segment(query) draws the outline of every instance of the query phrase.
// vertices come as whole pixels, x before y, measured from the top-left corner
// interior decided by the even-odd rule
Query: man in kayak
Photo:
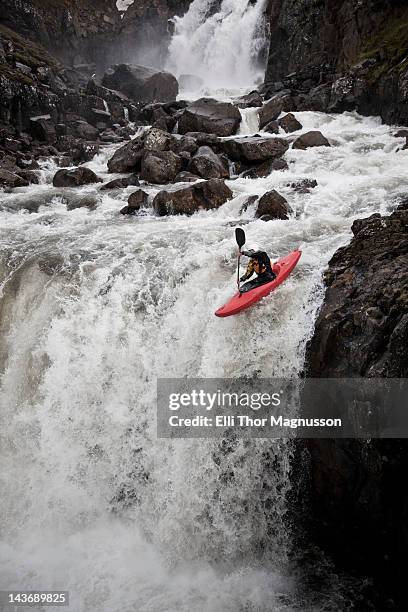
[[[258,277],[246,283],[240,289],[240,293],[245,293],[255,288],[275,280],[276,276],[272,269],[272,265],[269,256],[256,245],[252,245],[252,247],[246,251],[240,253],[250,258],[246,272],[240,279],[241,283],[247,281],[255,272]]]

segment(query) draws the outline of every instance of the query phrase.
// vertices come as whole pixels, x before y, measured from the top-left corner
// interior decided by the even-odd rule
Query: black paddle
[[[244,230],[240,228],[236,228],[235,233],[236,237],[236,241],[238,245],[239,249],[238,262],[237,282],[238,288],[239,293],[240,291],[240,268],[241,248],[245,245],[246,239],[246,238]]]

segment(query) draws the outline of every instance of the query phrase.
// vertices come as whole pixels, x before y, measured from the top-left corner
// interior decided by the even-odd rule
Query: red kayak
[[[273,270],[276,275],[274,280],[259,287],[254,288],[246,293],[237,293],[222,307],[215,312],[215,315],[219,317],[226,317],[234,315],[248,308],[268,295],[287,279],[296,266],[302,254],[301,250],[297,250],[280,260],[273,266]]]

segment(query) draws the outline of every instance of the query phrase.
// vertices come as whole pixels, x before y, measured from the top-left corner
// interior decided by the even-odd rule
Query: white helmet
[[[245,254],[249,256],[250,257],[261,250],[258,244],[254,243],[253,243],[251,244],[250,244],[245,252]]]

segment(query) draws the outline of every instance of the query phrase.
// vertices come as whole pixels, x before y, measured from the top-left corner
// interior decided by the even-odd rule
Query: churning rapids
[[[227,180],[235,198],[217,210],[181,217],[156,218],[148,207],[136,218],[117,214],[134,188],[102,193],[97,186],[80,187],[74,194],[98,196],[98,208],[66,210],[74,191],[52,188],[53,163],[43,163],[41,184],[0,194],[0,371],[2,498],[0,558],[1,588],[69,589],[74,612],[255,612],[334,609],[343,598],[343,588],[333,573],[326,594],[306,594],[294,572],[291,530],[286,519],[291,449],[289,442],[265,440],[225,444],[209,440],[156,440],[155,394],[157,377],[298,376],[302,369],[305,349],[323,293],[321,276],[333,251],[350,240],[352,219],[389,210],[407,186],[407,151],[397,152],[402,143],[377,119],[348,114],[295,113],[306,131],[319,128],[333,146],[286,153],[290,169],[257,179]],[[243,222],[249,240],[258,242],[275,258],[301,245],[304,253],[296,272],[275,294],[242,315],[222,321],[213,313],[234,291],[236,259],[232,228]],[[274,187],[287,198],[294,211],[289,221],[264,222],[254,219],[254,209],[240,212],[247,195],[266,193]],[[87,165],[107,179],[106,163],[115,147],[109,146]],[[302,178],[315,178],[319,185],[309,194],[294,193],[288,185]],[[256,131],[256,110],[244,111],[246,131]],[[158,187],[146,187],[152,199]]]

